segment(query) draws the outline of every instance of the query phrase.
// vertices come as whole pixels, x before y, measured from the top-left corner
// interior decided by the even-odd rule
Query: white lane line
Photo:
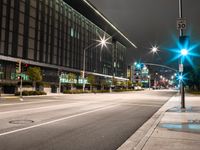
[[[4,114],[15,113],[23,112],[30,111],[38,110],[43,109],[58,108],[65,108],[66,106],[70,106],[68,107],[76,105],[85,104],[85,102],[81,102],[77,103],[74,102],[74,103],[61,104],[50,106],[39,107],[33,108],[15,110],[10,111],[0,112],[0,115]]]
[[[77,114],[66,117],[65,117],[58,119],[43,123],[27,127],[11,131],[5,132],[0,134],[0,136],[8,135],[10,134],[19,132],[31,129],[38,127],[41,127],[42,126],[51,124],[62,121],[73,118],[81,116],[92,113],[107,109],[119,106],[120,105],[113,105],[115,106],[110,106],[101,108],[94,110],[89,111],[82,113]]]
[[[44,101],[30,102],[18,103],[4,104],[0,104],[0,107],[6,106],[10,106],[15,105],[13,106],[20,105],[33,104],[44,103],[51,102],[62,101],[64,100],[44,100]]]

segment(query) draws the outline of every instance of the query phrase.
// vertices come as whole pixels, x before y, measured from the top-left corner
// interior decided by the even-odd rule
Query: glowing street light
[[[151,52],[154,54],[156,54],[159,50],[157,46],[153,46],[151,49]]]
[[[178,78],[178,80],[183,81],[183,75],[179,75]]]
[[[137,64],[137,62],[134,62],[135,67]]]
[[[188,50],[186,49],[182,49],[181,51],[181,55],[184,56],[188,55]]]
[[[136,63],[136,68],[139,69],[141,68],[141,64],[139,62],[137,65]]]

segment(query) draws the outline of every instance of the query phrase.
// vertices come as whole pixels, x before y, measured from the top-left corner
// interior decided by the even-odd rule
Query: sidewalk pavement
[[[179,94],[173,97],[161,108],[141,127],[117,150],[200,150],[200,96],[187,94],[185,99],[186,103],[186,109],[184,110],[180,109],[181,103],[180,105],[181,100]]]
[[[16,96],[13,94],[2,94],[0,97],[0,102],[2,102],[3,100],[3,102],[7,101],[11,102],[16,101],[20,101],[20,96]],[[23,96],[23,98],[29,98],[34,97],[32,98],[37,97],[54,96],[60,96],[65,94],[59,93],[47,93],[47,95],[35,95],[27,96]]]

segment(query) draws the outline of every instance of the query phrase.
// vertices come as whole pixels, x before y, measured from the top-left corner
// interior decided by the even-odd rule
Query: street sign
[[[178,18],[177,21],[177,30],[185,30],[186,28],[186,19],[184,18]]]
[[[182,74],[183,70],[183,64],[179,64],[179,72],[181,72]]]

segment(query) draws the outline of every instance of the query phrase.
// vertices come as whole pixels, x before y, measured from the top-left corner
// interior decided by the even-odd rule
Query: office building
[[[43,81],[52,83],[57,82],[60,72],[73,72],[77,74],[79,78],[83,67],[83,49],[89,45],[96,42],[99,38],[104,36],[109,39],[107,47],[101,48],[101,46],[94,46],[86,51],[86,73],[104,77],[111,77],[113,76],[121,78],[126,77],[126,53],[127,47],[135,46],[131,41],[112,24],[91,4],[85,0],[1,0],[0,3],[0,77],[1,83],[16,83],[16,64],[19,60],[31,66],[38,66],[42,68]]]

